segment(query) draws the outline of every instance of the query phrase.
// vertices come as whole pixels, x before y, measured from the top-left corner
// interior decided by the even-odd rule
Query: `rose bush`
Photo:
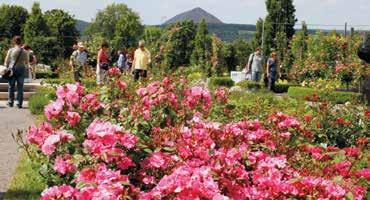
[[[244,199],[364,199],[369,178],[367,140],[363,139],[356,147],[342,149],[332,146],[315,146],[313,133],[306,124],[291,116],[278,112],[271,115],[265,119],[233,121],[231,111],[228,104],[228,92],[222,88],[212,92],[201,86],[187,87],[186,80],[181,78],[166,78],[136,88],[119,79],[118,70],[111,70],[109,83],[97,93],[88,94],[82,85],[76,84],[61,86],[57,91],[57,100],[45,107],[46,122],[30,128],[27,134],[27,140],[29,144],[25,147],[32,159],[40,163],[40,174],[46,178],[49,187],[41,195],[41,200],[70,199],[82,200],[103,199],[139,199],[143,200],[172,199],[209,199],[213,200]],[[217,114],[226,116],[218,119]]]

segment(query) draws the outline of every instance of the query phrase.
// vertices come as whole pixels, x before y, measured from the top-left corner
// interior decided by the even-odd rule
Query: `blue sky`
[[[39,0],[43,11],[54,8],[62,8],[69,11],[79,19],[90,21],[95,15],[98,9],[102,9],[107,5],[111,3],[125,3],[134,10],[139,13],[144,24],[159,24],[179,13],[196,7],[200,7],[210,12],[226,23],[231,23],[254,24],[259,17],[264,17],[266,13],[264,0]],[[294,0],[297,11],[296,15],[299,21],[303,20],[310,24],[343,24],[347,22],[354,25],[363,25],[370,24],[370,0]],[[22,5],[28,9],[32,6],[33,0],[0,0],[1,3],[14,4]],[[357,27],[362,29],[365,27]]]

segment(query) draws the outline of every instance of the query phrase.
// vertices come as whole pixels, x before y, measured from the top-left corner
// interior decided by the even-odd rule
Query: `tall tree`
[[[277,33],[280,32],[285,32],[288,39],[290,40],[293,36],[295,32],[294,27],[297,20],[295,15],[295,11],[296,11],[295,7],[293,4],[293,0],[266,0],[266,6],[268,14],[269,15],[267,17],[271,20],[272,24],[272,30],[271,34],[272,38],[276,38]]]
[[[77,42],[77,38],[79,34],[76,28],[76,20],[68,13],[62,10],[58,9],[55,9],[45,12],[44,17],[50,30],[52,36],[57,37],[58,41],[61,44],[59,45],[63,50],[64,57],[65,57],[69,56],[73,50],[72,48],[73,44]]]
[[[20,35],[23,36],[23,28],[28,16],[28,11],[24,8],[20,6],[12,5],[8,5],[2,4],[0,7],[0,38],[11,38],[16,35]]]
[[[144,28],[141,23],[139,15],[133,11],[124,4],[114,4],[109,5],[103,10],[98,12],[95,19],[87,29],[87,33],[91,36],[97,34],[102,36],[108,40],[111,40],[115,48],[130,47],[135,46],[140,38],[143,34]]]
[[[252,50],[250,46],[247,41],[241,38],[237,38],[233,43],[234,48],[235,50],[236,58],[236,62],[239,66],[243,67],[247,64],[249,57],[249,56],[252,52]]]
[[[48,36],[50,33],[49,28],[47,25],[46,21],[43,16],[40,6],[39,2],[35,2],[32,7],[31,13],[25,24],[24,33],[25,41],[28,43],[32,42],[33,38],[41,36]]]
[[[199,66],[205,72],[209,75],[213,72],[211,72],[211,67],[210,63],[211,59],[212,44],[212,40],[209,34],[207,29],[207,25],[205,19],[202,19],[199,24],[198,27],[194,42],[194,49],[192,53],[192,64]]]
[[[193,21],[182,21],[184,22],[179,22],[171,26],[166,33],[165,40],[165,55],[164,57],[166,66],[170,69],[176,69],[177,67],[184,66],[190,64],[190,60],[194,46],[194,40],[196,33],[196,26]]]

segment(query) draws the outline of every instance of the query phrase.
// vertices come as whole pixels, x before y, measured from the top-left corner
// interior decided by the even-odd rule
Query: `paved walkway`
[[[17,145],[12,138],[11,132],[15,132],[19,129],[26,129],[33,123],[33,119],[31,114],[27,107],[27,101],[25,104],[25,108],[21,109],[15,108],[8,108],[5,101],[0,101],[0,200],[1,200],[3,195],[6,191],[7,185],[16,167],[18,160],[19,150]]]

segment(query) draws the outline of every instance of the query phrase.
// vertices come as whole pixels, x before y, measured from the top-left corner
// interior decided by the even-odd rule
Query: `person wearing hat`
[[[134,76],[134,80],[137,81],[140,77],[145,78],[147,77],[147,73],[148,67],[151,62],[151,55],[149,51],[145,47],[145,41],[143,40],[142,39],[139,43],[139,48],[135,51],[134,56],[133,64]]]
[[[73,78],[75,82],[80,82],[81,75],[81,71],[86,67],[87,63],[87,53],[85,50],[85,48],[82,42],[77,43],[78,49],[73,52],[70,58],[70,65],[72,69],[73,74]]]

